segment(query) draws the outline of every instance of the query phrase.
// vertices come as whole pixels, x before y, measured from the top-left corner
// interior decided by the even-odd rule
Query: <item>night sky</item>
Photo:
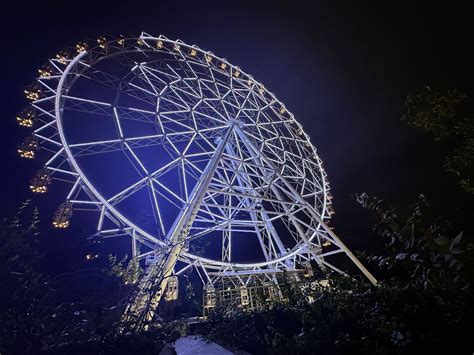
[[[440,154],[429,138],[400,121],[405,96],[426,84],[448,88],[457,88],[472,95],[474,91],[473,27],[467,7],[444,2],[440,7],[433,2],[415,5],[387,5],[377,1],[370,4],[319,4],[312,7],[295,6],[297,2],[261,2],[255,1],[201,1],[97,2],[90,6],[84,2],[44,1],[10,3],[11,8],[2,10],[2,101],[1,138],[2,163],[1,216],[13,214],[20,201],[32,197],[27,185],[32,174],[40,167],[40,162],[22,161],[16,154],[16,145],[27,132],[16,124],[15,115],[26,103],[22,89],[35,78],[37,68],[67,45],[71,46],[83,39],[94,39],[103,33],[139,35],[142,30],[154,35],[162,34],[211,51],[250,73],[278,97],[305,127],[325,164],[334,196],[336,213],[333,224],[340,235],[351,247],[360,248],[367,244],[366,221],[358,221],[364,216],[351,198],[351,194],[364,191],[395,203],[414,201],[419,193],[425,193],[432,201],[446,199],[441,187],[447,178],[442,171]],[[88,248],[83,245],[89,217],[76,214],[70,231],[53,231],[48,220],[62,197],[53,191],[47,196],[34,196],[34,202],[40,206],[44,224],[43,236],[59,248],[50,251],[57,262],[65,263],[68,255],[80,255]]]

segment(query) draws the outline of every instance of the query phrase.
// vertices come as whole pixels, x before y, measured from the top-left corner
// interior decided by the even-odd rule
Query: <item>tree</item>
[[[0,227],[0,277],[2,288],[0,295],[0,354],[18,353],[22,354],[53,353],[130,353],[134,352],[149,353],[157,353],[165,343],[176,338],[175,328],[157,329],[143,335],[119,335],[120,319],[129,296],[140,272],[138,261],[132,258],[128,263],[124,260],[117,262],[117,258],[110,257],[111,267],[105,271],[95,268],[80,269],[70,273],[62,273],[53,277],[41,272],[42,260],[47,257],[40,250],[39,227],[40,222],[38,210],[30,205],[30,201],[23,202],[14,218],[2,220]]]
[[[32,209],[29,200],[22,203],[16,215],[12,218],[2,220],[0,228],[0,278],[2,282],[2,288],[0,306],[0,331],[2,335],[0,341],[0,352],[4,353],[9,349],[22,349],[26,353],[31,352],[41,346],[40,337],[45,326],[44,321],[47,315],[47,311],[43,305],[43,299],[48,287],[48,281],[45,275],[35,270],[42,256],[38,250],[38,233],[39,214],[37,208]]]
[[[447,90],[443,91],[434,89],[426,85],[422,90],[413,95],[409,95],[406,100],[405,105],[406,112],[402,118],[407,121],[409,125],[419,128],[434,138],[435,141],[443,145],[443,149],[446,151],[444,165],[446,170],[456,175],[459,183],[464,191],[474,194],[474,120],[472,116],[466,113],[467,102],[468,96],[456,90]]]

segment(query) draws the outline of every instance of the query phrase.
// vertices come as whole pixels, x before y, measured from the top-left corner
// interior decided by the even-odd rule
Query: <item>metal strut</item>
[[[373,285],[377,285],[377,281],[375,278],[355,256],[334,232],[328,226],[314,209],[295,189],[278,170],[268,158],[266,158],[241,129],[239,126],[235,126],[235,130],[238,135],[247,148],[252,151],[275,172],[278,177],[284,184],[288,190],[292,193],[299,203],[306,205],[307,209],[316,220],[351,260],[367,278]],[[309,241],[303,233],[300,233],[307,244]],[[277,198],[282,198],[278,192]],[[299,224],[296,224],[295,227],[299,228]]]
[[[122,317],[123,329],[138,332],[143,330],[147,330],[155,314],[161,298],[165,291],[167,286],[169,277],[173,274],[175,265],[182,250],[192,225],[196,217],[209,185],[219,163],[228,141],[231,136],[236,124],[230,121],[229,127],[219,143],[214,154],[208,163],[202,174],[200,179],[195,185],[188,201],[181,210],[167,236],[169,251],[157,258],[158,260],[148,267],[147,271],[140,281],[138,292],[134,298],[127,307]]]
[[[268,233],[269,233],[268,238],[272,238],[276,245],[278,250],[277,251],[280,255],[284,255],[287,253],[285,248],[279,236],[268,215],[265,211],[260,211],[259,213],[262,217],[262,219],[266,225]],[[245,188],[252,187],[250,182],[251,180],[246,169],[239,170],[239,164],[233,160],[231,163],[236,172],[236,178],[238,183],[240,187]],[[257,226],[258,218],[257,211],[249,211],[250,217],[254,223],[255,230],[260,244],[266,260],[272,259],[266,250],[265,243],[264,239]],[[229,143],[226,148],[227,153],[232,156],[238,157],[234,150]],[[245,207],[251,209],[252,207],[251,202],[247,196],[244,200]],[[259,196],[256,191],[253,192],[254,198],[258,200]],[[245,179],[245,180],[238,174],[241,173]]]

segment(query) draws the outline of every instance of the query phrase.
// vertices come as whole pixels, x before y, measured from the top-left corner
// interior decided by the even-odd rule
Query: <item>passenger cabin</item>
[[[36,121],[36,117],[35,112],[31,108],[27,108],[17,115],[17,121],[20,126],[25,127],[31,128],[34,124]]]
[[[240,295],[241,305],[244,306],[248,306],[250,303],[249,292],[247,288],[247,287],[244,286],[240,288]]]
[[[167,285],[164,297],[166,301],[171,302],[169,301],[174,301],[178,299],[179,289],[178,277],[176,276],[170,276],[168,279]]]
[[[305,278],[309,278],[313,276],[314,274],[314,273],[313,269],[309,260],[305,260],[302,264],[304,271],[303,275]]]
[[[101,36],[97,39],[97,42],[99,46],[101,49],[105,49],[107,46],[107,39],[105,37]]]
[[[215,287],[211,284],[209,284],[204,287],[204,310],[215,308],[217,303],[216,292]]]
[[[123,35],[120,35],[119,39],[117,40],[117,44],[120,46],[124,47],[125,45],[125,39]]]
[[[52,72],[53,72],[52,67],[50,64],[45,64],[45,65],[38,69],[38,73],[41,79],[42,78],[47,78],[51,76]]]
[[[44,168],[36,172],[34,176],[31,178],[29,188],[30,186],[31,191],[35,193],[43,193],[47,192],[48,186],[51,182],[51,177],[50,172],[48,169]]]
[[[17,152],[19,153],[20,157],[30,159],[34,158],[39,146],[37,138],[35,136],[31,135],[32,136],[25,137],[18,147]]]
[[[31,101],[35,101],[39,99],[41,96],[41,90],[39,86],[35,84],[33,84],[26,88],[24,91],[26,98]]]
[[[70,219],[72,216],[73,210],[72,205],[73,204],[69,202],[65,202],[60,205],[56,211],[54,216],[53,217],[53,225],[55,228],[59,228],[63,229],[68,227],[70,223]]]
[[[77,53],[81,53],[87,51],[88,47],[87,43],[83,42],[80,42],[76,44],[76,49]]]
[[[158,260],[158,256],[154,254],[149,254],[151,255],[146,255],[145,260],[145,265],[148,266],[157,262]]]
[[[66,65],[69,58],[69,53],[67,51],[63,50],[56,54],[56,59],[57,57],[58,62],[64,65]]]

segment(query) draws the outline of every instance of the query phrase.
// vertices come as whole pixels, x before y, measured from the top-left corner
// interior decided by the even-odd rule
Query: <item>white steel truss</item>
[[[39,94],[32,102],[37,121],[33,134],[41,148],[49,154],[45,166],[53,179],[71,183],[71,188],[66,199],[76,209],[94,210],[98,212],[97,234],[106,237],[131,236],[133,255],[141,259],[156,255],[155,272],[147,272],[148,282],[152,279],[166,280],[169,276],[190,268],[196,269],[206,285],[227,276],[237,276],[244,286],[258,276],[270,280],[275,272],[298,269],[304,261],[315,260],[320,266],[343,272],[326,258],[338,254],[346,255],[373,284],[377,282],[328,225],[332,212],[330,189],[322,162],[303,127],[275,96],[251,76],[227,61],[197,47],[161,36],[156,37],[143,33],[137,38],[103,39],[96,45],[78,47],[75,54],[59,56],[48,62],[49,72],[37,80]],[[123,159],[121,167],[131,179],[116,189],[96,183],[92,177],[98,165],[94,160],[118,155]],[[125,206],[138,196],[147,195],[150,217],[146,220],[148,227],[131,215]],[[192,248],[204,241],[219,245],[220,253],[198,253]],[[260,252],[253,252],[252,260],[245,259],[245,243],[253,238]]]

